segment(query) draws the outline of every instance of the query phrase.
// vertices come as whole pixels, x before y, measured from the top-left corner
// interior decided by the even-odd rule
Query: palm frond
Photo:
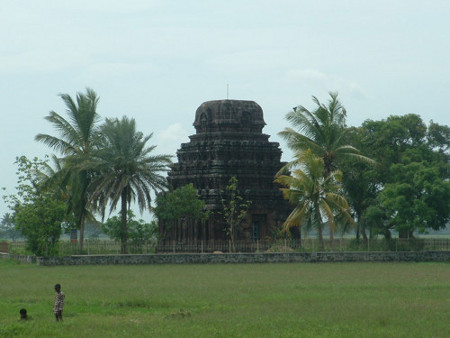
[[[283,228],[285,231],[292,227],[297,226],[301,226],[305,220],[305,219],[309,217],[309,213],[308,210],[309,204],[305,204],[301,207],[296,207],[287,218],[283,225]]]

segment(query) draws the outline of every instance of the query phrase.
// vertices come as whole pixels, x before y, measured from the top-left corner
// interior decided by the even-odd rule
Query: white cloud
[[[165,154],[174,155],[175,157],[176,152],[180,147],[181,143],[189,142],[189,133],[184,129],[180,123],[176,123],[171,125],[167,128],[161,131],[156,135],[157,147],[156,149],[158,153]]]
[[[287,81],[292,82],[297,82],[305,80],[322,81],[323,81],[327,78],[326,74],[316,70],[312,69],[292,69],[288,71],[287,71],[285,76]]]

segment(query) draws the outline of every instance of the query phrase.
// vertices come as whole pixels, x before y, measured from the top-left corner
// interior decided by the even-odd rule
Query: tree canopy
[[[200,199],[197,191],[191,183],[173,191],[165,192],[158,194],[156,198],[156,206],[154,209],[154,213],[162,227],[163,231],[160,235],[161,239],[166,239],[168,232],[172,233],[172,238],[177,238],[181,237],[184,225],[192,228],[197,229],[199,223],[203,223],[209,216],[209,212],[205,210],[205,202]]]
[[[367,120],[363,124],[365,149],[379,163],[372,175],[372,184],[378,187],[376,198],[372,200],[370,211],[365,217],[369,223],[376,224],[375,230],[389,238],[392,230],[398,231],[400,237],[412,237],[415,231],[425,232],[429,229],[437,230],[445,228],[450,219],[450,209],[449,168],[450,158],[449,149],[450,135],[449,128],[432,122],[427,126],[418,115],[410,114],[402,116],[390,116],[386,120],[376,121]]]
[[[290,165],[292,172],[290,175],[283,174],[283,170],[279,172],[275,181],[283,186],[282,191],[284,196],[290,203],[294,205],[294,209],[283,224],[286,230],[294,226],[302,227],[306,225],[313,226],[317,229],[322,248],[324,250],[323,229],[324,224],[328,223],[330,230],[330,234],[336,228],[338,217],[349,223],[354,223],[349,213],[349,207],[347,202],[340,192],[341,187],[339,183],[342,177],[342,173],[338,170],[332,171],[325,177],[323,176],[324,164],[323,159],[314,155],[309,148],[305,153],[298,153],[297,162]]]
[[[48,163],[37,158],[30,160],[24,156],[17,158],[16,163],[18,167],[19,180],[16,188],[17,194],[10,195],[6,196],[6,200],[13,211],[12,222],[15,226],[27,240],[27,248],[34,254],[38,256],[44,256],[55,255],[58,249],[57,245],[63,228],[73,224],[73,217],[66,212],[66,202],[55,195],[54,190],[46,187],[43,183],[43,177],[42,172]]]
[[[287,127],[278,134],[286,140],[289,147],[295,152],[304,152],[310,149],[313,154],[321,158],[324,163],[324,171],[323,175],[326,176],[334,170],[339,168],[339,161],[345,158],[354,158],[368,162],[372,162],[370,159],[362,155],[358,149],[352,145],[347,143],[348,139],[346,136],[349,130],[346,126],[346,111],[338,98],[338,93],[329,92],[330,98],[327,104],[323,104],[313,95],[313,101],[316,105],[315,110],[309,110],[301,105],[296,107],[285,116],[287,120],[294,128]]]
[[[76,223],[80,231],[80,251],[82,250],[84,239],[84,227],[86,220],[94,220],[93,214],[89,208],[89,204],[88,187],[92,178],[92,172],[88,169],[80,170],[78,164],[89,159],[93,150],[98,146],[99,140],[99,127],[100,117],[96,111],[99,99],[94,90],[87,88],[85,94],[81,93],[77,93],[75,101],[69,94],[61,94],[60,96],[66,106],[66,118],[52,110],[45,119],[50,122],[59,135],[55,136],[47,134],[38,134],[35,138],[37,141],[42,142],[59,153],[62,157],[59,169],[51,178],[67,188],[68,196],[67,206],[69,212],[74,212],[76,219]]]
[[[125,117],[121,119],[107,119],[101,129],[101,143],[99,149],[92,153],[92,158],[83,164],[86,170],[91,170],[96,174],[89,186],[90,200],[92,205],[104,215],[105,211],[109,205],[110,212],[114,210],[120,200],[120,209],[122,220],[122,226],[121,253],[127,253],[127,214],[131,202],[136,201],[141,211],[145,209],[151,209],[152,191],[160,191],[166,187],[166,181],[162,173],[166,171],[171,159],[169,155],[151,155],[156,146],[147,146],[152,134],[146,136],[141,132],[137,132],[135,120]]]

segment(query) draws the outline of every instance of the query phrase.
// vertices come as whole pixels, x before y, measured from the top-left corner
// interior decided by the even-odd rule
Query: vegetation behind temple
[[[85,121],[94,130],[89,150],[77,151],[76,133],[65,124],[67,133],[58,138],[48,137],[45,142],[61,156],[52,156],[54,162],[51,166],[49,160],[17,158],[18,178],[17,194],[9,194],[6,198],[13,213],[3,215],[1,235],[16,238],[20,234],[27,238],[29,249],[37,255],[56,255],[57,242],[63,230],[77,227],[83,235],[86,220],[94,224],[95,215],[104,215],[107,205],[112,212],[119,204],[121,212],[104,223],[104,228],[111,238],[122,240],[122,253],[126,253],[128,239],[135,243],[155,236],[154,225],[136,220],[130,210],[131,204],[136,198],[142,210],[152,209],[158,220],[188,229],[190,223],[204,222],[208,215],[191,185],[175,191],[158,195],[155,208],[150,207],[150,191],[164,191],[164,182],[161,175],[167,168],[169,155],[151,155],[156,146],[145,146],[151,135],[145,137],[134,129],[134,119],[108,120],[103,127],[98,117]],[[450,127],[430,121],[428,125],[417,115],[392,116],[380,121],[367,120],[359,127],[347,127],[345,123],[346,113],[344,109],[340,120],[327,125],[321,124],[315,126],[318,133],[333,130],[335,140],[348,149],[357,149],[355,153],[372,161],[363,161],[357,156],[340,156],[339,149],[334,153],[324,148],[324,180],[334,169],[342,172],[342,180],[337,179],[339,193],[348,203],[354,227],[337,212],[330,235],[353,230],[357,241],[370,239],[380,235],[389,241],[394,231],[402,238],[413,238],[414,234],[443,229],[449,221],[450,203],[449,161],[450,157]],[[85,116],[87,109],[93,117],[98,99],[93,91],[88,90],[86,94],[78,94],[76,102],[66,95],[62,97],[74,116]],[[309,110],[299,105],[313,117],[336,104],[337,94],[333,94],[327,106],[315,98],[316,110]],[[311,216],[292,226],[301,228],[304,233],[311,230],[315,220]],[[147,182],[137,179],[133,188],[127,183],[135,175],[146,171]],[[293,150],[314,149],[314,144],[302,143],[300,147],[293,142],[288,143]],[[273,239],[288,238],[290,233],[273,229]],[[301,124],[294,124],[291,135],[303,135]],[[294,152],[299,168],[303,167],[304,154]],[[52,118],[65,120],[53,111],[47,119],[56,124]],[[102,130],[109,135],[107,141],[102,135]],[[297,111],[290,112],[289,123]],[[108,190],[117,181],[114,191]],[[114,140],[122,140],[120,146]],[[72,120],[66,120],[70,123],[77,124]]]

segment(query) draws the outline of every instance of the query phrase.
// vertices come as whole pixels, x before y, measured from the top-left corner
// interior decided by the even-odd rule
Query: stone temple
[[[190,142],[181,144],[181,148],[177,152],[178,163],[174,164],[168,175],[168,183],[174,190],[190,183],[198,190],[199,195],[206,203],[206,207],[212,212],[208,221],[204,224],[195,225],[196,229],[173,229],[166,231],[160,227],[160,233],[166,233],[164,240],[190,241],[195,240],[226,240],[225,223],[220,213],[222,209],[221,196],[233,175],[238,179],[238,193],[245,199],[251,201],[246,219],[237,230],[235,239],[250,241],[272,237],[274,229],[283,223],[290,210],[289,206],[283,198],[278,186],[273,183],[275,174],[282,167],[279,143],[269,141],[269,136],[262,132],[265,125],[262,108],[255,102],[240,100],[217,100],[203,103],[196,111],[194,125],[196,133],[190,136]]]

